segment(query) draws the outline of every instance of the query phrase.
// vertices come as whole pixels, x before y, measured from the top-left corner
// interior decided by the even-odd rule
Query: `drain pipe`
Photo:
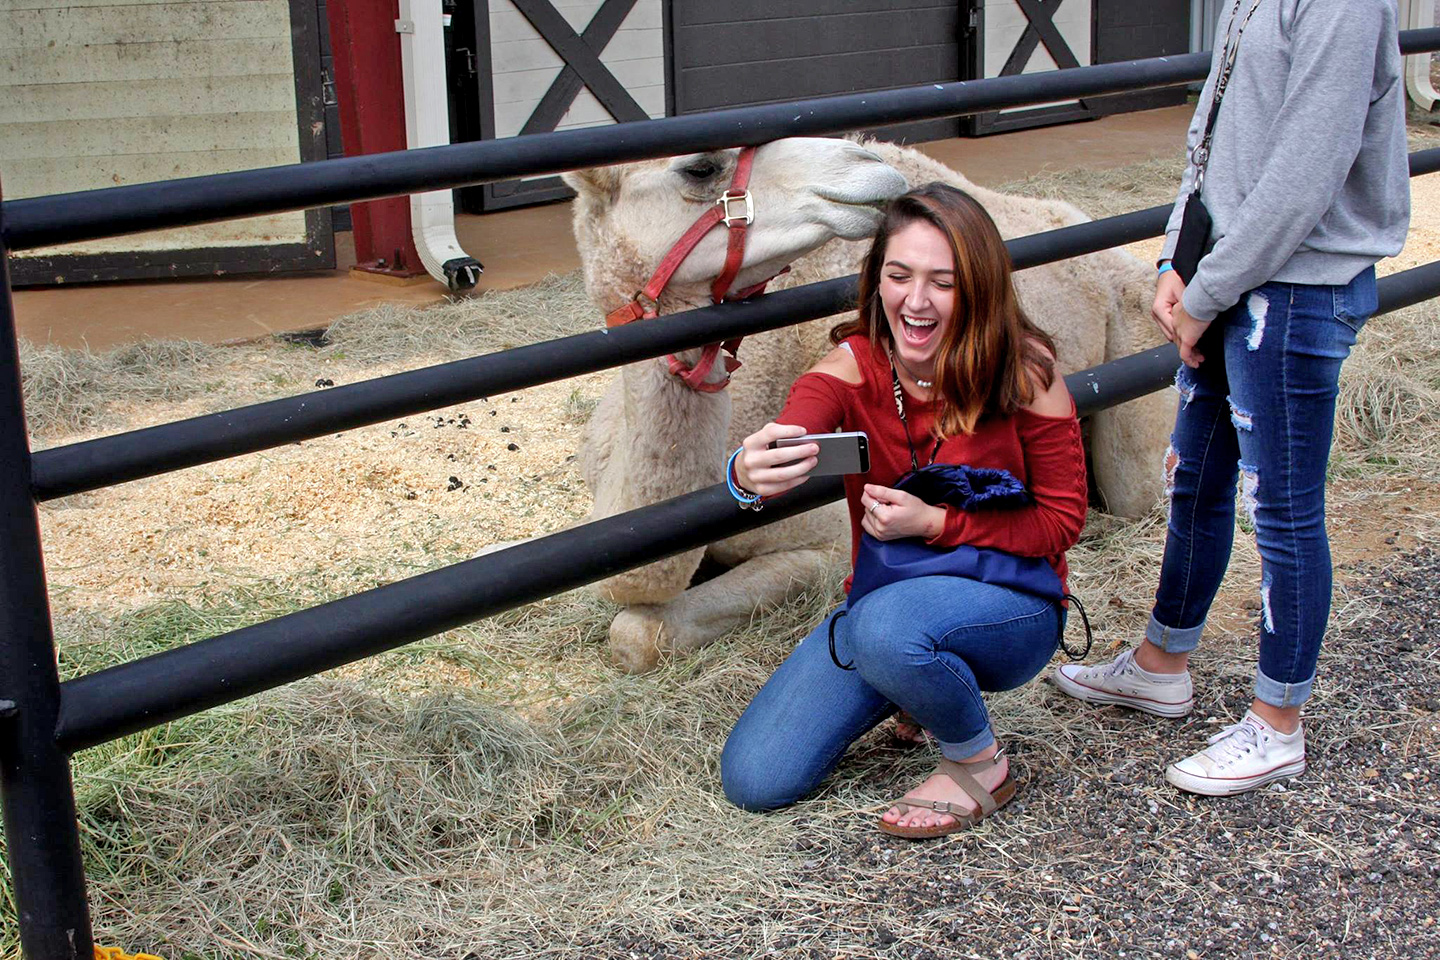
[[[1428,53],[1409,55],[1405,59],[1406,83],[1410,99],[1425,111],[1432,111],[1440,97],[1430,79],[1432,54]],[[1400,29],[1423,29],[1435,26],[1435,6],[1432,0],[1400,0]]]
[[[442,0],[400,0],[396,29],[400,36],[408,149],[450,144]],[[412,232],[415,245],[427,272],[457,295],[467,293],[475,286],[484,267],[460,247],[454,228],[454,203],[451,189],[412,194],[410,198]]]

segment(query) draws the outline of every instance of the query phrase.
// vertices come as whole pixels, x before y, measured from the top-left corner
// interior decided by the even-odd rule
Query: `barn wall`
[[[1190,51],[1192,0],[1096,0],[1096,63],[1111,63],[1134,59],[1184,54]],[[1187,88],[1178,87],[1094,99],[1092,104],[1101,114],[1148,109],[1185,103]]]
[[[932,0],[731,0],[725,4],[703,0],[673,0],[673,75],[676,114],[684,114],[730,107],[967,79],[968,13],[961,3]],[[919,140],[957,135],[958,121],[947,120],[887,128],[886,136]]]
[[[290,0],[192,0],[185,2],[133,0],[0,0],[0,160],[6,199],[178,178],[301,161]],[[82,243],[28,254],[32,256],[304,243],[307,235],[305,213],[294,213]],[[313,131],[323,148],[323,124]]]

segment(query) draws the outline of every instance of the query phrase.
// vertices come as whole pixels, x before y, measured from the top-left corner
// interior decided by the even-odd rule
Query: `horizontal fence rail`
[[[438,570],[65,682],[62,686],[58,736],[63,749],[73,752],[329,669],[811,509],[844,496],[838,478],[818,478],[771,502],[761,512],[739,511],[723,483],[616,516],[605,518]],[[1066,377],[1081,416],[1151,393],[1172,381],[1179,362],[1175,346],[1167,345]],[[1440,261],[1381,279],[1379,314],[1392,311],[1440,295]]]
[[[1070,69],[822,98],[558,132],[384,153],[8,201],[4,202],[4,241],[13,250],[396,196],[609,164],[764,143],[785,137],[825,135],[919,120],[969,115],[992,110],[1176,85],[1204,79],[1210,65],[1208,52]],[[1401,32],[1400,49],[1406,54],[1440,50],[1440,27]]]
[[[973,114],[1003,108],[1177,85],[1204,78],[1210,57],[1202,53],[1032,74],[928,85],[617,124],[601,127],[424,148],[7,201],[3,219],[6,243],[13,250],[449,188],[588,167],[770,142],[784,137],[832,134],[911,121]]]
[[[857,293],[855,275],[769,294],[748,302],[723,304],[664,316],[663,323],[639,323],[574,336],[202,416],[36,452],[32,462],[32,489],[40,502],[121,483],[529,387],[840,313],[853,307]],[[1172,207],[1165,205],[1007,241],[1016,269],[1025,269],[1157,236],[1164,228]],[[1410,154],[1411,176],[1440,171],[1440,147]]]
[[[826,135],[905,122],[975,114],[993,110],[1176,85],[1204,79],[1210,65],[1208,52],[1054,71],[921,86],[695,114],[591,128],[345,158],[8,201],[4,203],[4,240],[12,250],[409,194],[602,165],[763,143],[784,137]],[[1401,32],[1400,47],[1403,54],[1440,50],[1440,27]]]

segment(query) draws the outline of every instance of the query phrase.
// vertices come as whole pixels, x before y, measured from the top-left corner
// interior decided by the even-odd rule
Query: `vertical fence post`
[[[24,415],[17,338],[3,225],[0,221],[0,799],[23,952],[27,960],[92,960],[93,950],[69,759],[57,746],[55,734],[60,695],[36,504],[31,491],[30,452]]]

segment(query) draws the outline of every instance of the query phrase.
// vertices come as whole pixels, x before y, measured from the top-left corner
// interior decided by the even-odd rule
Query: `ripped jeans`
[[[1375,273],[1370,267],[1344,287],[1269,283],[1242,297],[1239,304],[1217,317],[1198,348],[1206,358],[1197,370],[1181,366],[1175,382],[1181,400],[1166,462],[1170,512],[1162,571],[1146,639],[1168,653],[1188,652],[1197,646],[1207,614],[1228,565],[1233,540],[1237,477],[1241,504],[1253,522],[1262,565],[1259,655],[1254,697],[1276,707],[1297,707],[1311,695],[1319,650],[1330,610],[1332,567],[1325,522],[1325,479],[1341,368],[1363,324],[1378,306]]]

